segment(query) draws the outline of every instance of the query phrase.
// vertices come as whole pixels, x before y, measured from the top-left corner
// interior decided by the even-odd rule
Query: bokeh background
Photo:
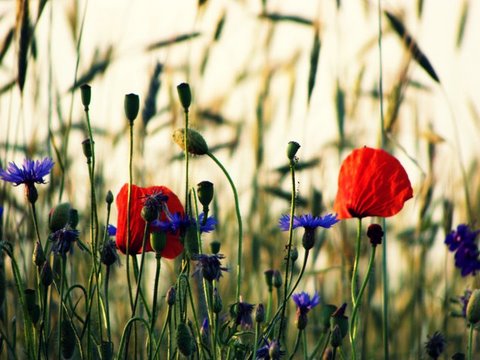
[[[480,3],[466,0],[380,1],[361,0],[271,1],[250,0],[240,1],[213,0],[143,1],[110,0],[94,1],[31,1],[29,17],[32,34],[23,92],[17,83],[20,21],[17,10],[22,1],[0,1],[0,165],[30,157],[51,156],[58,165],[42,195],[44,217],[55,203],[67,200],[80,209],[86,209],[89,190],[87,167],[81,150],[81,141],[87,137],[84,114],[78,87],[87,81],[92,87],[91,117],[97,152],[98,193],[102,198],[108,189],[115,193],[128,179],[128,132],[123,110],[124,95],[132,92],[140,95],[142,114],[136,122],[134,182],[140,185],[164,184],[183,196],[184,179],[181,151],[171,140],[173,130],[183,125],[183,114],[177,98],[176,85],[188,81],[193,91],[191,122],[226,166],[238,187],[246,226],[246,297],[253,303],[261,301],[264,269],[281,267],[286,236],[276,228],[279,215],[288,211],[289,185],[285,146],[291,139],[300,143],[297,192],[298,212],[331,213],[340,163],[353,147],[384,147],[399,158],[409,174],[416,194],[399,215],[387,221],[391,303],[392,349],[403,356],[417,358],[428,335],[439,329],[448,334],[450,353],[466,341],[463,320],[450,318],[451,298],[463,294],[464,289],[475,287],[475,278],[460,278],[443,243],[445,232],[460,223],[477,224],[480,207],[478,141],[480,133],[479,63]],[[346,221],[331,231],[319,234],[315,255],[304,288],[319,290],[325,302],[340,304],[348,298],[348,272],[353,256],[355,224]],[[215,213],[219,218],[219,231],[207,240],[220,240],[228,261],[234,268],[236,230],[233,201],[227,181],[208,158],[197,157],[192,161],[191,182],[212,181],[216,187]],[[26,234],[30,232],[21,192],[1,184],[0,195],[10,221],[6,232]],[[370,289],[371,333],[364,335],[366,343],[380,343],[381,280],[379,271]],[[394,28],[383,11],[393,14],[403,25],[439,77],[435,79]],[[386,132],[382,143],[379,84],[382,83]],[[222,283],[225,292],[233,291],[233,281]],[[379,32],[382,40],[382,63],[380,67]],[[26,254],[32,242],[26,242],[24,250]]]

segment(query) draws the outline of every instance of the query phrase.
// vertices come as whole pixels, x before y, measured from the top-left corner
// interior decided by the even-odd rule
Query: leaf
[[[274,22],[279,22],[283,21],[297,23],[297,24],[313,26],[313,21],[299,16],[292,15],[288,15],[277,13],[263,13],[258,16],[261,18],[270,20]]]
[[[319,33],[319,29],[317,28],[314,36],[312,48],[310,55],[310,68],[308,80],[308,105],[310,102],[311,97],[315,84],[317,71],[320,52],[321,45]]]
[[[385,14],[395,32],[401,37],[405,45],[411,54],[414,59],[430,76],[434,80],[438,83],[440,83],[440,80],[429,60],[419,47],[416,41],[412,37],[406,29],[402,22],[396,17],[388,11],[384,11]]]
[[[186,34],[182,34],[168,39],[159,41],[155,43],[153,43],[147,46],[146,50],[149,51],[155,50],[159,48],[168,46],[193,39],[201,35],[201,33],[199,32],[194,32],[192,33]]]

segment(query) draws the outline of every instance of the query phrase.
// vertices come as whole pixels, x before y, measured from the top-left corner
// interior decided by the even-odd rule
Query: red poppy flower
[[[160,192],[168,198],[166,202],[168,209],[171,214],[179,213],[183,216],[184,212],[182,204],[176,195],[169,189],[163,186],[154,186],[143,188],[132,184],[131,191],[130,226],[131,235],[130,233],[129,254],[137,254],[142,252],[142,245],[145,226],[145,222],[141,216],[141,212],[146,196],[155,194]],[[119,250],[125,254],[127,249],[127,218],[128,196],[128,184],[124,184],[121,189],[116,198],[116,203],[118,210],[118,218],[116,238],[116,243]],[[172,259],[178,256],[183,250],[183,245],[180,241],[180,234],[166,234],[167,243],[164,249],[161,253],[162,257]],[[153,251],[149,240],[147,239],[145,251]],[[159,216],[159,220],[166,221],[166,216],[163,210]]]
[[[388,217],[395,215],[402,209],[405,202],[413,196],[413,191],[407,173],[398,160],[384,150],[365,147],[354,151],[343,161],[340,171],[338,182],[338,190],[334,206],[338,218],[342,219],[355,217],[360,218],[371,216]]]

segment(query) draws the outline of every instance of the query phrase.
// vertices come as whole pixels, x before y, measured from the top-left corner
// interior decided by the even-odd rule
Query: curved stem
[[[473,358],[473,332],[474,328],[473,324],[470,324],[468,340],[468,344],[467,353],[468,354],[467,358],[468,360],[472,360]]]
[[[229,174],[225,168],[217,158],[210,152],[206,153],[220,168],[223,172],[227,179],[232,189],[234,197],[236,214],[238,226],[238,239],[237,262],[237,278],[236,297],[236,301],[240,303],[240,295],[242,262],[242,256],[243,234],[243,227],[239,203],[238,194],[235,186]]]

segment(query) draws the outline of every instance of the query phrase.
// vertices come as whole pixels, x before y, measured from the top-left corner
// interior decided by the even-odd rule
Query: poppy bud
[[[209,151],[208,146],[205,140],[202,135],[198,132],[192,129],[188,129],[188,152],[195,155],[206,155]],[[173,135],[173,139],[176,144],[180,146],[181,149],[185,151],[185,129],[181,128],[183,129],[178,129],[174,131]]]
[[[468,322],[472,325],[474,325],[480,321],[480,290],[476,288],[472,293],[468,301],[467,307],[466,310],[466,318]]]
[[[41,270],[40,275],[40,279],[42,283],[45,287],[47,287],[51,285],[53,281],[53,273],[49,262],[47,261],[45,261]]]
[[[340,329],[341,331],[342,338],[346,336],[348,333],[348,318],[345,314],[346,307],[346,303],[345,303],[337,309],[331,316],[330,321],[330,326],[332,330],[334,329],[337,324]]]
[[[188,112],[189,106],[190,108],[192,98],[191,93],[190,87],[188,83],[182,83],[177,86],[177,90],[181,104],[185,111]]]
[[[213,254],[218,254],[220,250],[221,246],[221,243],[218,241],[212,241],[210,245],[212,255]]]
[[[267,284],[269,292],[271,292],[272,291],[273,281],[274,270],[270,269],[264,272],[266,284]]]
[[[255,315],[255,320],[257,323],[261,323],[265,321],[265,309],[263,303],[259,303],[256,308]]]
[[[192,336],[188,327],[185,323],[179,323],[176,330],[176,336],[177,346],[179,350],[182,354],[183,355],[187,357],[191,355],[192,354],[194,350],[194,346]]]
[[[133,123],[137,116],[139,111],[139,96],[135,94],[131,93],[126,95],[125,94],[124,105],[125,114],[131,125]]]
[[[49,227],[51,232],[57,231],[65,227],[69,221],[70,215],[70,211],[71,207],[70,203],[66,202],[67,203],[62,203],[52,208],[49,214]]]
[[[278,289],[279,288],[282,286],[282,277],[280,271],[276,270],[274,270],[273,277],[273,286]]]
[[[158,207],[152,206],[143,206],[141,212],[141,216],[145,222],[149,223],[157,219],[159,215],[159,212]]]
[[[342,335],[341,330],[338,324],[335,324],[332,330],[330,341],[331,346],[335,348],[339,347],[341,344],[343,339]]]
[[[79,218],[78,211],[79,210],[71,208],[69,211],[69,219],[68,224],[72,229],[76,229],[77,226],[79,222]]]
[[[208,207],[213,198],[214,192],[214,184],[208,181],[203,181],[197,184],[197,191],[199,200],[202,205]]]
[[[173,306],[175,304],[176,298],[176,293],[175,286],[174,288],[173,286],[169,288],[166,295],[167,303],[169,306]]]
[[[92,146],[93,142],[88,138],[83,141],[82,142],[82,149],[84,154],[88,161],[92,156],[93,154],[92,150]]]
[[[41,245],[39,241],[36,241],[33,251],[33,256],[32,256],[34,264],[38,267],[42,266],[46,260],[44,252]]]
[[[81,97],[82,103],[86,111],[87,110],[88,110],[91,100],[91,86],[87,84],[84,84],[80,86],[81,93]]]
[[[63,320],[61,324],[61,337],[60,339],[61,351],[63,358],[68,359],[72,357],[75,350],[75,337],[71,322],[67,320]]]
[[[167,237],[165,233],[161,231],[159,232],[152,232],[150,238],[150,243],[153,250],[157,253],[161,253],[164,249],[166,245],[167,241]]]
[[[108,205],[111,205],[113,203],[114,199],[113,193],[109,190],[106,195],[105,200]]]
[[[381,226],[378,224],[370,224],[367,231],[367,236],[370,240],[371,245],[375,247],[376,246],[381,244],[384,233]]]
[[[218,292],[217,288],[214,288],[213,293],[213,300],[212,309],[215,314],[217,314],[221,312],[223,308],[223,303],[219,293]]]
[[[295,158],[297,152],[301,146],[296,142],[294,141],[290,141],[287,146],[287,156],[290,161],[293,161]]]

